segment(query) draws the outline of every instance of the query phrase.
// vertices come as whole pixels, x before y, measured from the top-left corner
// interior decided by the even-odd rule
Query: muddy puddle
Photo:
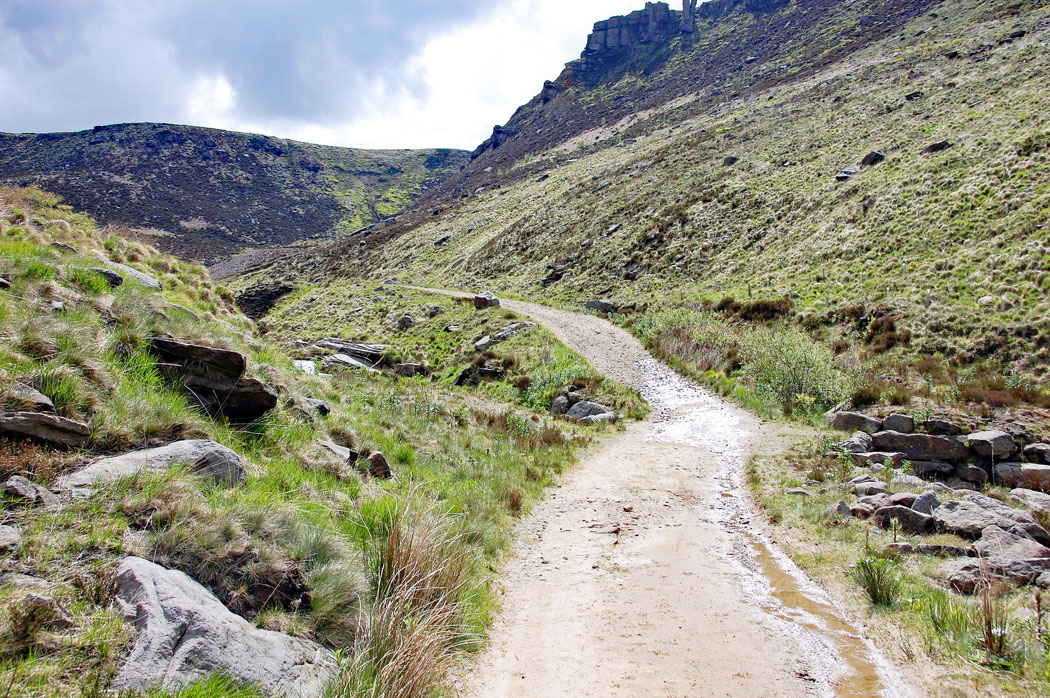
[[[729,543],[719,552],[736,563],[749,594],[803,646],[812,662],[811,675],[800,678],[813,681],[820,695],[856,698],[883,696],[904,698],[913,694],[890,663],[845,619],[823,592],[781,551],[750,524],[752,508],[745,494],[743,475],[748,434],[743,413],[653,359],[643,366],[647,380],[641,392],[655,412],[648,440],[700,447],[716,455],[723,469],[711,478],[712,493],[702,509],[704,516],[715,519],[728,534]]]

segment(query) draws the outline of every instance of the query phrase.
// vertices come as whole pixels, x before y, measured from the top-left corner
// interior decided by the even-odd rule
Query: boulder
[[[953,146],[953,144],[946,140],[942,140],[929,145],[921,151],[924,154],[930,154],[944,151]]]
[[[909,462],[912,472],[919,476],[928,477],[938,474],[946,475],[954,472],[954,465],[943,461],[914,460]]]
[[[324,401],[317,399],[304,397],[299,400],[299,406],[306,411],[315,413],[323,417],[331,413],[331,407]]]
[[[907,434],[891,431],[883,431],[872,434],[874,450],[892,452],[903,452],[909,460],[932,460],[949,461],[960,460],[968,456],[968,449],[962,442],[951,437],[937,436],[922,434]]]
[[[723,166],[732,166],[739,162],[739,158],[732,156],[726,156],[723,161]]]
[[[906,492],[903,492],[890,495],[890,502],[891,506],[903,506],[913,508],[913,505],[920,495],[916,493]]]
[[[483,337],[474,344],[476,351],[483,352],[489,349],[493,344],[491,336],[487,335]]]
[[[900,505],[892,505],[877,509],[871,517],[874,522],[884,528],[889,528],[892,521],[896,520],[903,531],[912,534],[922,534],[933,530],[935,524],[934,519],[931,515],[921,513],[909,507]]]
[[[245,463],[238,454],[228,448],[210,440],[186,440],[160,447],[136,451],[113,457],[100,459],[82,469],[58,478],[55,484],[56,489],[84,493],[99,485],[111,483],[143,471],[152,472],[162,472],[177,466],[185,466],[201,475],[226,485],[239,484],[246,479]]]
[[[866,519],[879,509],[890,506],[890,499],[888,495],[884,493],[861,497],[849,507],[850,513],[857,518]]]
[[[910,507],[920,513],[931,515],[941,504],[935,493],[928,491],[918,496]]]
[[[605,423],[612,423],[618,420],[618,415],[614,412],[607,412],[599,414],[585,417],[578,420],[579,424],[591,425]]]
[[[850,166],[840,170],[836,175],[836,180],[841,182],[848,180],[860,172],[860,168],[857,166]]]
[[[473,303],[475,308],[479,310],[494,307],[500,307],[500,300],[493,294],[487,291],[473,297]]]
[[[618,306],[612,301],[608,299],[594,299],[592,300],[586,301],[584,305],[585,309],[607,314],[617,312]]]
[[[948,572],[948,582],[951,587],[963,593],[973,593],[985,579],[1007,579],[1023,584],[1034,584],[1040,576],[1050,569],[1050,549],[1027,537],[1005,530],[998,526],[991,526],[985,529],[981,538],[974,546],[979,559],[964,561],[960,564],[945,568]]]
[[[867,467],[876,464],[894,467],[898,467],[900,463],[904,458],[904,453],[872,452],[862,452],[860,453],[852,453],[851,456],[855,464],[862,467]]]
[[[16,527],[9,525],[0,525],[0,550],[5,552],[19,548],[22,544],[22,538],[20,532]]]
[[[952,436],[962,434],[962,428],[950,421],[942,419],[930,419],[925,422],[924,427],[927,433],[931,435],[946,436]]]
[[[536,324],[531,322],[515,322],[499,330],[493,337],[493,342],[502,342],[525,330],[536,327]]]
[[[570,409],[569,398],[563,394],[554,398],[551,405],[551,412],[555,415],[564,415]]]
[[[123,276],[134,280],[144,286],[158,290],[162,290],[162,284],[156,279],[129,266],[107,260],[103,260],[104,266],[113,271],[117,272]]]
[[[971,448],[977,455],[987,458],[1001,459],[1009,456],[1016,452],[1017,448],[1011,436],[1003,431],[992,430],[972,433],[965,437]]]
[[[908,415],[894,413],[884,419],[883,424],[883,428],[888,431],[894,431],[907,434],[914,432],[915,428],[914,419]]]
[[[872,438],[867,432],[859,431],[839,445],[839,449],[848,451],[852,453],[872,452]]]
[[[860,431],[872,434],[882,429],[882,421],[859,412],[839,411],[832,414],[830,421],[831,428],[841,431]],[[895,450],[893,449],[878,449],[881,450]]]
[[[978,491],[981,487],[977,484],[960,478],[953,475],[948,477],[945,483],[950,489],[958,491]]]
[[[4,494],[27,506],[56,506],[59,502],[59,498],[47,488],[35,483],[24,477],[16,475],[9,478],[4,485]]]
[[[895,475],[891,480],[890,484],[892,487],[903,488],[921,488],[927,483],[915,475],[901,474],[899,475]]]
[[[384,455],[377,451],[370,454],[366,459],[368,472],[371,476],[383,479],[391,479],[394,475]]]
[[[963,462],[955,465],[954,471],[954,475],[958,478],[964,481],[982,485],[988,482],[990,478],[986,470],[982,467]]]
[[[157,365],[166,377],[182,386],[186,394],[197,402],[211,414],[224,416],[234,421],[254,421],[278,405],[278,395],[273,389],[258,379],[244,376],[247,361],[242,354],[229,350],[189,343],[164,337],[155,337],[150,342],[150,349],[160,360]]]
[[[1045,493],[1023,488],[1016,488],[1010,491],[1010,496],[1012,500],[1023,505],[1029,510],[1037,514],[1050,514],[1050,494]]]
[[[0,289],[6,290],[11,288],[12,285],[10,281],[5,278],[0,277]]]
[[[975,493],[965,495],[964,499],[945,502],[934,511],[933,515],[941,529],[967,538],[978,539],[984,530],[990,526],[998,526],[1006,531],[1018,525],[1035,540],[1043,544],[1050,544],[1050,536],[1027,511],[1012,508],[992,498]]]
[[[101,267],[93,267],[89,270],[102,276],[109,285],[114,288],[121,286],[124,282],[123,276],[112,269]]]
[[[416,363],[402,363],[394,366],[394,373],[398,376],[407,378],[411,378],[422,372],[422,364]]]
[[[869,153],[861,160],[861,167],[870,167],[878,164],[884,161],[886,157],[884,152],[876,150]]]
[[[231,612],[209,591],[184,573],[166,569],[139,557],[127,557],[117,567],[117,599],[126,616],[135,626],[137,634],[128,660],[115,679],[113,687],[118,690],[144,691],[156,688],[174,692],[216,672],[235,680],[257,685],[268,695],[317,698],[338,673],[338,667],[330,652],[314,642],[259,628]]]
[[[454,382],[455,386],[460,387],[477,385],[483,381],[490,380],[502,380],[505,376],[505,372],[500,368],[484,366],[477,367],[469,367],[461,371]]]
[[[442,312],[442,308],[437,305],[433,305],[428,308],[426,313],[428,318],[434,318]]]
[[[329,440],[318,440],[319,445],[334,455],[344,463],[353,463],[358,460],[359,454],[351,449],[337,444]]]
[[[886,494],[888,491],[888,487],[886,483],[877,480],[875,481],[869,481],[858,483],[854,487],[854,491],[861,497],[879,494]]]
[[[1037,443],[1026,446],[1023,450],[1023,455],[1025,460],[1031,463],[1050,465],[1050,444],[1046,443]]]
[[[317,368],[315,362],[312,360],[293,360],[293,366],[302,373],[306,375],[317,375]]]
[[[384,361],[385,354],[389,346],[382,344],[364,344],[345,340],[333,337],[326,337],[317,341],[313,346],[322,350],[332,351],[355,358],[369,366],[376,366]]]
[[[409,329],[415,326],[415,319],[411,315],[405,314],[400,317],[397,324],[398,329],[402,331]]]
[[[831,506],[829,512],[831,519],[846,519],[853,516],[850,506],[843,500],[839,500],[835,505]]]
[[[1006,462],[1008,463],[999,463],[993,466],[993,473],[996,481],[1007,487],[1014,488],[1020,488],[1045,492],[1050,492],[1050,465],[1027,463]]]
[[[11,392],[12,397],[25,411],[38,412],[56,412],[55,407],[52,401],[45,395],[31,386],[24,384],[17,384]]]
[[[87,424],[53,414],[34,412],[10,412],[0,414],[0,433],[19,438],[30,438],[52,444],[69,448],[82,448],[87,444],[90,434]]]
[[[582,400],[573,405],[566,413],[566,417],[573,420],[580,420],[592,416],[609,414],[612,411],[607,407],[598,403],[591,401]]]

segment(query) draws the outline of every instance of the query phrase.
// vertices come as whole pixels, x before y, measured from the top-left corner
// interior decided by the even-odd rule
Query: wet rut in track
[[[743,467],[750,452],[777,439],[774,429],[684,379],[651,358],[632,336],[598,318],[517,302],[503,304],[544,324],[605,374],[639,390],[654,408],[653,416],[603,440],[521,524],[515,550],[504,571],[502,613],[492,629],[490,647],[464,671],[458,683],[462,695],[473,698],[579,696],[905,696],[911,694],[892,666],[884,662],[787,558],[748,523],[752,510],[743,489]]]

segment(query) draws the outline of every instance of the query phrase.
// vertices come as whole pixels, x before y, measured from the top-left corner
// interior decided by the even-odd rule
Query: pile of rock
[[[596,402],[585,400],[582,392],[573,389],[559,395],[552,401],[551,410],[553,414],[564,417],[582,424],[589,424],[608,423],[617,421],[619,417],[617,413],[608,407]]]
[[[1050,493],[1050,444],[1025,442],[1027,438],[1023,433],[1012,434],[998,430],[988,430],[964,434],[959,426],[945,420],[928,420],[923,426],[926,433],[917,433],[913,417],[897,413],[882,420],[859,412],[838,411],[825,415],[834,429],[856,432],[840,445],[858,465],[870,466],[876,463],[885,467],[901,467],[906,460],[913,473],[927,480],[941,480],[953,488],[975,489],[989,482]]]

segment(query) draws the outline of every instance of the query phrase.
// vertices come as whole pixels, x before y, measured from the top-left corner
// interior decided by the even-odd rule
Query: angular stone
[[[384,455],[377,451],[372,453],[367,457],[368,471],[371,476],[383,479],[391,479],[394,475]]]
[[[853,516],[850,506],[843,500],[839,500],[835,505],[831,506],[829,513],[832,519],[845,519]]]
[[[968,456],[968,449],[963,443],[951,437],[935,436],[924,434],[904,434],[892,431],[883,431],[872,434],[874,450],[884,451],[903,452],[909,460],[940,460],[945,461],[960,460]]]
[[[904,474],[894,475],[890,482],[890,486],[897,488],[913,488],[917,489],[923,487],[926,483],[920,478],[913,475]]]
[[[989,480],[989,476],[987,472],[984,468],[966,463],[957,463],[954,469],[954,475],[962,480],[980,485],[987,483]]]
[[[858,518],[865,519],[871,516],[877,510],[884,507],[890,506],[890,499],[888,495],[884,493],[862,497],[852,504],[849,508],[852,515]]]
[[[121,286],[124,282],[123,276],[112,269],[101,267],[93,267],[89,270],[101,275],[109,285],[114,288]]]
[[[473,303],[476,309],[480,310],[492,307],[500,307],[500,300],[493,294],[487,291],[473,297]]]
[[[322,400],[311,398],[301,398],[299,402],[302,407],[308,411],[313,412],[321,416],[327,416],[331,411],[330,405]]]
[[[1039,514],[1050,514],[1050,495],[1043,492],[1022,488],[1016,488],[1010,491],[1011,499],[1023,505],[1032,512]]]
[[[860,466],[865,467],[875,464],[883,465],[893,467],[897,467],[904,458],[904,453],[872,452],[863,452],[861,453],[853,453],[852,456],[854,463]]]
[[[909,492],[903,492],[890,495],[890,502],[891,506],[903,506],[913,508],[913,505],[920,495]]]
[[[869,496],[877,494],[884,494],[888,492],[888,487],[886,483],[877,480],[875,481],[869,481],[856,484],[854,488],[855,492],[860,496]]]
[[[87,444],[90,434],[87,424],[53,414],[33,412],[11,412],[9,413],[0,413],[0,432],[17,437],[34,439],[69,448],[82,448]]]
[[[476,351],[483,352],[491,348],[492,344],[492,339],[490,335],[486,335],[476,342],[474,346]]]
[[[268,695],[319,698],[327,684],[337,677],[338,667],[330,652],[310,641],[258,628],[230,611],[209,591],[182,572],[166,569],[141,558],[127,557],[117,568],[117,600],[138,632],[128,660],[114,681],[114,689],[144,691],[155,688],[174,691],[214,673],[220,673],[234,680],[258,685]]]
[[[980,539],[974,546],[979,557],[978,574],[982,563],[985,573],[996,578],[1012,580],[1022,584],[1032,584],[1044,572],[1050,569],[1050,549],[1026,537],[1014,534],[997,526],[991,526],[985,529]],[[961,568],[955,586],[966,593],[970,593],[976,585],[971,586],[972,575],[965,572],[972,572],[971,568]]]
[[[883,428],[888,431],[894,431],[907,434],[914,432],[915,428],[914,420],[911,416],[902,414],[892,414],[885,418],[883,424]]]
[[[355,358],[369,366],[375,366],[383,362],[389,346],[384,344],[364,344],[333,337],[326,337],[317,341],[313,346],[325,350],[332,351]]]
[[[831,427],[840,431],[861,431],[874,434],[873,433],[882,430],[882,421],[859,412],[838,411],[834,413],[830,420]],[[881,450],[895,450],[893,449],[878,449]]]
[[[612,300],[606,299],[594,299],[587,301],[584,305],[585,309],[596,311],[596,312],[608,314],[617,312],[618,307]]]
[[[917,475],[927,477],[937,474],[941,474],[945,475],[954,472],[954,465],[943,461],[935,461],[915,460],[909,462],[911,469]]]
[[[411,315],[405,314],[399,318],[397,325],[398,329],[403,331],[411,328],[415,326],[415,319]]]
[[[52,598],[38,593],[29,593],[16,603],[29,615],[41,623],[42,627],[52,630],[65,630],[71,628],[75,625],[69,611]]]
[[[55,484],[56,489],[77,492],[90,492],[91,488],[129,477],[143,471],[152,472],[163,472],[177,466],[185,466],[201,475],[226,485],[241,484],[246,478],[246,465],[237,452],[210,440],[186,440],[160,447],[141,450],[99,460],[78,471],[59,477]]]
[[[861,162],[861,167],[870,167],[878,164],[884,161],[886,157],[884,152],[880,151],[872,151],[863,158]]]
[[[1046,443],[1037,443],[1026,446],[1023,450],[1023,456],[1027,462],[1038,464],[1050,465],[1050,444]]]
[[[317,368],[315,362],[312,360],[293,360],[293,366],[302,373],[306,375],[317,375]]]
[[[337,444],[329,440],[319,440],[318,443],[344,463],[355,463],[358,459],[358,454],[351,449]]]
[[[875,523],[884,528],[889,528],[893,520],[897,521],[904,532],[912,534],[922,534],[931,531],[935,524],[933,517],[914,510],[910,507],[898,505],[892,505],[875,510],[871,518]]]
[[[55,407],[52,401],[45,395],[31,386],[24,384],[17,384],[11,392],[12,396],[22,406],[25,411],[40,412],[56,412]]]
[[[15,526],[7,525],[0,525],[0,551],[7,551],[19,548],[22,544],[22,538],[20,532]]]
[[[1003,431],[989,430],[991,431],[974,432],[965,437],[971,448],[978,456],[997,459],[1007,457],[1016,452],[1017,448],[1011,436]]]
[[[395,374],[401,377],[410,378],[414,377],[422,371],[422,365],[418,363],[403,363],[395,366],[394,371]]]
[[[850,438],[839,445],[839,448],[853,453],[868,452],[872,452],[872,439],[870,435],[862,431],[857,431]]]
[[[579,424],[591,425],[605,423],[612,423],[618,420],[618,415],[614,412],[607,412],[599,414],[586,416],[578,420]]]
[[[555,415],[563,415],[568,411],[570,406],[569,399],[566,395],[562,394],[554,398],[551,405],[551,412]]]
[[[119,273],[125,277],[129,277],[144,286],[158,290],[162,290],[162,284],[156,279],[129,266],[107,260],[103,260],[103,264],[109,269]]]
[[[991,526],[998,526],[1006,531],[1018,525],[1035,540],[1043,544],[1050,544],[1050,536],[1027,511],[1012,508],[992,498],[975,493],[969,493],[963,499],[945,502],[933,512],[933,516],[943,530],[971,539],[979,538],[983,530]]]
[[[993,466],[993,473],[996,481],[1007,487],[1028,489],[1043,492],[1050,492],[1050,465],[1030,463],[999,463]]]
[[[929,491],[922,494],[912,503],[911,507],[916,511],[925,514],[931,515],[941,504],[935,493]]]
[[[339,353],[322,359],[322,368],[326,371],[343,370],[352,369],[373,372],[378,371],[374,367],[356,358],[349,355]]]
[[[525,330],[536,327],[536,324],[531,322],[517,322],[506,326],[497,332],[493,337],[494,342],[502,342]]]
[[[59,497],[45,487],[35,483],[24,477],[16,475],[9,478],[4,485],[4,494],[15,499],[20,503],[27,506],[56,506],[59,502]]]
[[[941,419],[930,419],[925,422],[924,427],[929,435],[950,436],[958,435],[962,433],[962,429],[957,425],[950,421]]]

